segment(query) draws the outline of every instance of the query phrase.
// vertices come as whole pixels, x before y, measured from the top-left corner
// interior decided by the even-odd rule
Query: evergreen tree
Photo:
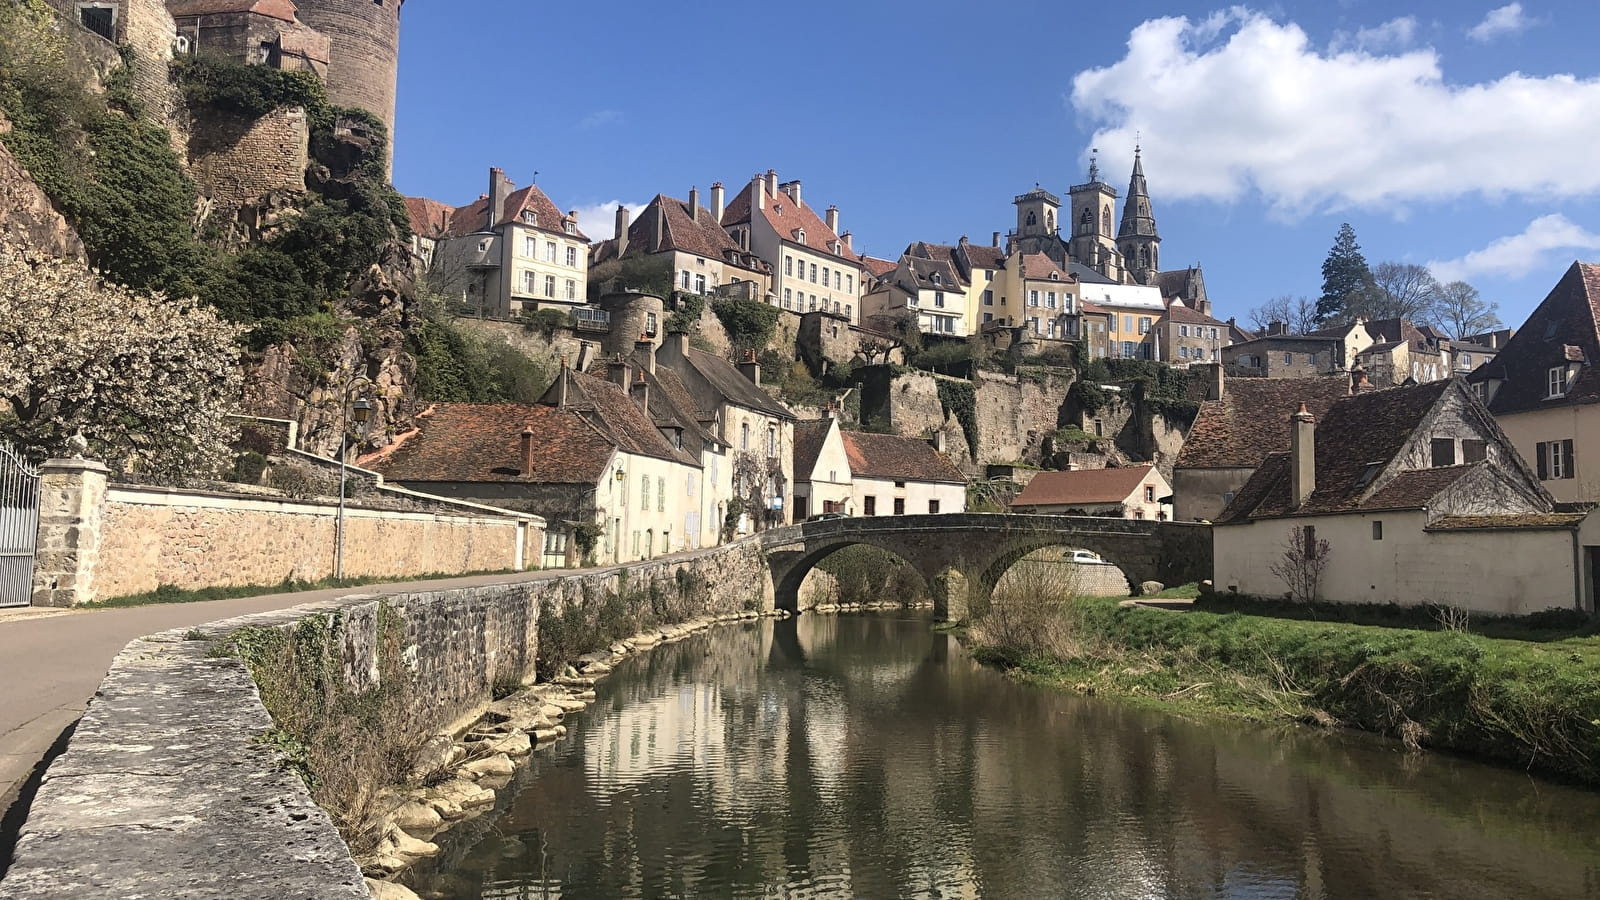
[[[1366,291],[1371,283],[1371,273],[1357,243],[1354,230],[1347,222],[1340,226],[1335,242],[1322,266],[1323,291],[1315,307],[1319,323],[1340,317],[1350,299]]]

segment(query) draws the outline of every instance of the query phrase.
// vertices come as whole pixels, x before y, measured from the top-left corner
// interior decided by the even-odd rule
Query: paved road
[[[118,652],[130,641],[145,635],[251,613],[267,611],[358,593],[381,594],[541,579],[558,573],[532,573],[410,582],[184,604],[164,604],[122,609],[55,611],[25,609],[0,611],[0,812],[9,809],[21,785],[67,727],[78,720]]]

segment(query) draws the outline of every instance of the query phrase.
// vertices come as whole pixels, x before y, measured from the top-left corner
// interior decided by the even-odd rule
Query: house
[[[1290,334],[1282,323],[1270,323],[1266,332],[1252,339],[1224,346],[1220,349],[1221,360],[1230,375],[1276,379],[1301,379],[1314,376],[1335,374],[1345,370],[1344,355],[1346,345],[1343,336],[1324,334]]]
[[[1112,324],[1112,313],[1091,302],[1084,301],[1079,304],[1079,324],[1080,332],[1086,344],[1089,359],[1108,358],[1112,349],[1110,335],[1110,328]]]
[[[729,464],[714,482],[718,491],[725,490],[738,531],[742,532],[790,523],[794,488],[794,413],[760,386],[760,366],[751,352],[736,366],[716,354],[691,348],[684,332],[669,332],[656,354],[656,371],[669,370],[681,384],[686,403],[692,403],[710,432],[727,447]]]
[[[588,285],[589,241],[579,228],[575,210],[564,214],[536,184],[518,190],[499,168],[490,169],[489,192],[468,205],[453,210],[447,234],[438,240],[430,273],[430,286],[487,316],[503,318],[543,309],[572,310],[587,303]]]
[[[869,274],[851,248],[849,233],[839,234],[839,210],[831,205],[821,218],[804,199],[800,180],[779,184],[775,170],[769,170],[765,176],[755,176],[724,210],[720,223],[738,246],[765,261],[773,273],[768,301],[795,315],[816,309],[837,313],[853,323],[860,323],[860,301],[868,286]]]
[[[1574,263],[1521,327],[1500,350],[1493,362],[1474,371],[1468,378],[1521,455],[1532,463],[1545,487],[1559,502],[1600,501],[1600,388],[1600,373],[1595,367],[1600,360],[1600,265]]]
[[[1003,300],[1009,294],[1009,303],[1003,307],[1008,313],[1008,321],[1013,321],[1031,336],[1056,340],[1075,340],[1078,333],[1077,297],[1079,293],[1079,280],[1042,253],[1014,253],[1005,259],[1005,276]]]
[[[544,559],[546,567],[574,566],[584,562],[623,563],[690,548],[704,472],[698,461],[668,440],[646,412],[645,392],[631,389],[638,377],[633,366],[618,364],[615,382],[564,368],[545,404],[436,404],[417,416],[417,430],[402,437],[393,449],[365,463],[392,482],[444,496],[537,513],[548,521]]]
[[[914,321],[919,332],[953,337],[967,335],[967,286],[952,261],[927,259],[906,254],[901,256],[894,271],[878,281],[862,299],[863,322],[880,330],[893,331],[896,320],[906,319]]]
[[[1005,320],[1004,254],[999,245],[999,233],[995,232],[993,245],[988,246],[974,245],[963,235],[955,245],[935,244],[921,241],[911,244],[903,255],[937,263],[947,263],[954,269],[964,290],[963,317],[964,334],[976,334],[985,323]]]
[[[1171,518],[1170,487],[1167,481],[1152,464],[1131,467],[1041,472],[1035,475],[1012,501],[1012,512],[1038,514],[1104,516],[1133,519],[1166,520]]]
[[[661,289],[671,289],[699,295],[728,294],[765,300],[770,290],[770,265],[737,243],[719,225],[723,213],[724,189],[719,182],[711,187],[711,208],[701,206],[698,188],[690,188],[687,202],[659,194],[633,219],[625,206],[616,211],[616,237],[594,244],[590,254],[590,269],[596,276],[608,262],[638,260]]]
[[[1228,325],[1180,302],[1173,302],[1156,324],[1156,333],[1163,360],[1180,365],[1202,362],[1219,362],[1221,350],[1231,342]]]
[[[404,199],[411,228],[410,251],[421,271],[426,272],[431,268],[439,244],[449,237],[454,208],[438,201],[419,197],[408,197]]]
[[[1067,268],[1077,281],[1080,302],[1092,304],[1106,313],[1108,327],[1107,344],[1111,358],[1163,359],[1156,323],[1166,312],[1166,306],[1157,287],[1116,283],[1085,267],[1075,263]]]
[[[1341,375],[1291,379],[1225,378],[1221,367],[1213,366],[1207,368],[1208,392],[1173,466],[1174,519],[1185,522],[1215,520],[1270,452],[1288,449],[1291,431],[1281,411],[1304,401],[1313,415],[1323,415],[1332,404],[1351,394],[1353,382],[1358,390],[1370,387]]]
[[[798,523],[818,514],[833,513],[852,514],[853,483],[849,460],[841,430],[836,419],[829,415],[821,419],[797,422],[795,426],[794,451],[795,482],[794,503],[794,518]]]
[[[1592,609],[1592,571],[1600,552],[1584,529],[1585,513],[1563,513],[1481,402],[1461,379],[1356,394],[1336,401],[1319,417],[1304,402],[1275,409],[1291,431],[1289,449],[1270,452],[1214,524],[1215,585],[1252,596],[1292,596],[1338,603],[1446,604],[1488,614],[1528,614],[1552,608]]]
[[[894,435],[859,432],[840,432],[849,465],[852,493],[850,513],[859,516],[933,514],[964,512],[966,505],[966,478],[934,445],[924,440]]]
[[[1197,265],[1186,268],[1158,273],[1153,282],[1160,292],[1164,302],[1169,308],[1178,303],[1205,316],[1212,315],[1212,305],[1207,293],[1202,268]]]

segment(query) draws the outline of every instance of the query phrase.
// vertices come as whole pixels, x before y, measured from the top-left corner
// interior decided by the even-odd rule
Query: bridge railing
[[[1146,536],[1167,528],[1204,528],[1209,526],[1193,523],[1181,523],[1106,517],[1018,514],[952,513],[946,514],[856,517],[803,523],[764,532],[764,541],[769,547],[804,540],[871,534],[881,535],[920,532],[979,531],[1024,534],[1042,532],[1109,534]]]

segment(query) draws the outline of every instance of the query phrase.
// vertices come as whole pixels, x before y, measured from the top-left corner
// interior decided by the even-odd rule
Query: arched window
[[[1091,234],[1094,229],[1094,217],[1092,209],[1085,207],[1082,212],[1079,223],[1079,234]]]
[[[1037,224],[1036,214],[1030,210],[1027,216],[1026,223],[1029,227]]]
[[[1046,229],[1050,232],[1054,232],[1056,228],[1054,214],[1053,212],[1047,211],[1046,216]]]
[[[1109,205],[1104,208],[1102,219],[1102,234],[1107,235],[1111,234],[1112,213]]]

